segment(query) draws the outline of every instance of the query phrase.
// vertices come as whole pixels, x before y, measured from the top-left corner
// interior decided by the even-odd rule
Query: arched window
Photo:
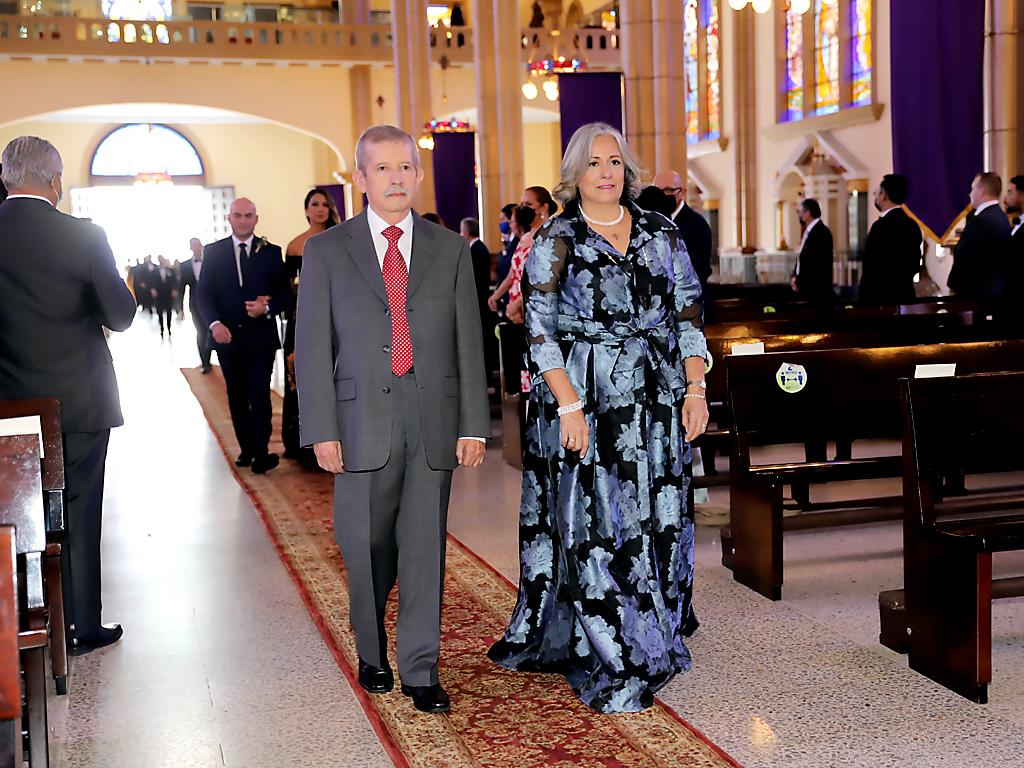
[[[136,180],[142,178],[168,177],[176,181],[193,181],[202,182],[204,171],[202,162],[194,146],[179,132],[165,125],[153,124],[128,124],[114,130],[101,141],[94,154],[90,171],[94,180]]]
[[[784,49],[779,75],[779,120],[783,122],[833,113],[845,108],[871,105],[874,96],[872,47],[873,0],[812,0],[810,11],[800,14],[793,10],[791,0],[779,3],[778,23],[781,28],[779,39]]]
[[[684,76],[687,142],[694,143],[702,140],[717,139],[721,134],[721,109],[722,89],[720,67],[720,0],[685,0],[683,24]]]

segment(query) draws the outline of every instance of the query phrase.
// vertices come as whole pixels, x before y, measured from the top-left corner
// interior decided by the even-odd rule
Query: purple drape
[[[325,190],[331,197],[337,209],[341,221],[345,221],[347,217],[345,202],[344,189],[343,185],[337,184],[320,185],[320,188]]]
[[[891,67],[893,152],[894,172],[907,175],[910,186],[909,209],[940,239],[968,204],[970,181],[983,167],[983,107],[984,3],[979,0],[899,0],[891,3]]]
[[[437,212],[447,228],[458,231],[461,219],[468,217],[478,218],[478,198],[475,169],[475,132],[434,134],[433,165]]]
[[[621,73],[575,73],[558,76],[561,129],[561,141],[563,154],[574,132],[582,125],[592,122],[606,122],[621,131],[623,126],[622,86]]]

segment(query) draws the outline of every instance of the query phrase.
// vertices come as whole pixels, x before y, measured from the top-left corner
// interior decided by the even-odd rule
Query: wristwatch
[[[686,380],[686,387],[691,387],[691,386],[706,390],[707,385],[705,380]]]

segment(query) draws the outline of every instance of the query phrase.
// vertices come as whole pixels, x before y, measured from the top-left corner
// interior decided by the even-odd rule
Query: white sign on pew
[[[752,343],[739,343],[731,345],[731,355],[759,355],[765,353],[764,342],[754,342]]]
[[[955,376],[956,363],[938,363],[936,364],[920,364],[916,365],[915,374],[915,379],[951,377]]]
[[[41,421],[38,415],[4,419],[0,419],[0,436],[37,435],[39,440],[40,454],[40,458],[44,458],[44,445],[42,433]]]

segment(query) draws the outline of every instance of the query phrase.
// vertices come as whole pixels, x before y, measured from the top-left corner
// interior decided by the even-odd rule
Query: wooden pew
[[[19,560],[19,604],[22,608],[18,641],[25,681],[26,710],[24,715],[27,725],[30,765],[36,768],[48,766],[48,745],[45,661],[49,632],[46,622],[46,608],[42,571],[42,556],[46,549],[41,469],[38,437],[33,435],[0,438],[0,525],[12,525],[16,531],[16,549]]]
[[[991,675],[991,607],[993,598],[1024,595],[1024,578],[992,580],[992,553],[1024,549],[1024,484],[976,491],[967,497],[942,498],[942,479],[953,472],[972,475],[1024,471],[1024,411],[1017,405],[1024,386],[1024,373],[1001,373],[928,380],[901,380],[900,389],[903,427],[905,638],[911,668],[971,700],[985,704]]]
[[[49,610],[51,670],[57,695],[67,694],[68,665],[61,565],[61,555],[66,532],[65,517],[65,472],[60,401],[56,398],[34,399],[0,401],[0,419],[35,416],[40,418],[44,448],[42,463],[42,484],[46,513],[47,547],[44,562],[44,576]]]
[[[0,768],[20,767],[22,762],[20,669],[18,647],[17,575],[15,541],[16,532],[13,526],[0,526]]]
[[[789,351],[726,358],[735,440],[730,469],[731,525],[722,530],[723,564],[733,569],[735,579],[772,600],[781,599],[783,576],[783,531],[898,519],[899,509],[897,498],[876,498],[812,505],[814,509],[829,510],[783,518],[783,486],[795,484],[901,476],[900,455],[833,461],[796,461],[757,465],[750,459],[752,446],[800,444],[828,439],[899,439],[900,431],[898,379],[915,376],[916,365],[955,362],[958,374],[1018,368],[1024,371],[1024,341],[993,341],[987,342],[793,352]],[[782,390],[775,379],[783,365],[801,366],[805,371],[803,390],[791,393]]]

